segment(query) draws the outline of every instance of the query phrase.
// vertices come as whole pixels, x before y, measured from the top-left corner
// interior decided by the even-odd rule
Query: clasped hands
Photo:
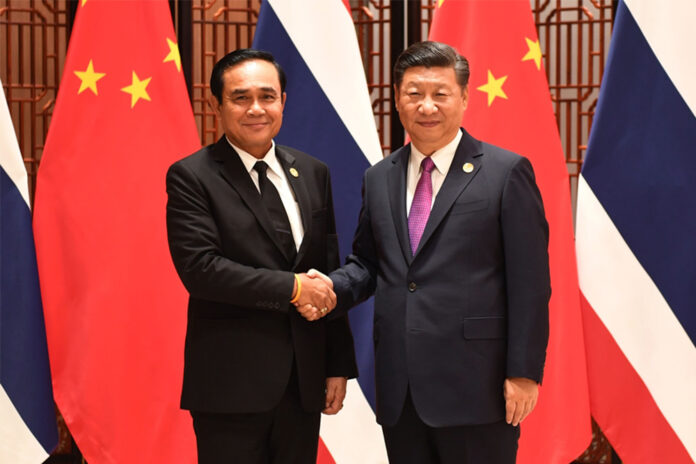
[[[292,303],[296,306],[298,312],[308,321],[315,321],[329,314],[336,307],[336,296],[333,290],[333,283],[329,277],[314,269],[310,269],[307,273],[296,274],[296,280]]]

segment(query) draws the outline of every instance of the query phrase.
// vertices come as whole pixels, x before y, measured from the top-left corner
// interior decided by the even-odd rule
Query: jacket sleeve
[[[183,163],[179,162],[171,166],[167,174],[166,183],[168,198],[166,216],[169,248],[176,269],[184,285],[192,297],[229,304],[250,309],[269,310],[287,312],[294,283],[294,273],[276,270],[255,268],[238,263],[224,256],[222,252],[221,239],[215,220],[211,212],[208,194],[199,177]]]
[[[362,204],[353,241],[352,253],[347,257],[345,265],[330,274],[337,297],[337,307],[334,313],[341,314],[372,296],[375,290],[378,270],[377,252],[372,231],[368,199],[368,172],[366,172],[363,179],[362,194]]]
[[[343,314],[337,317],[329,318],[327,322],[327,377],[341,377],[354,378],[358,376],[358,372],[355,355],[353,338],[347,314]],[[326,226],[327,234],[326,267],[322,272],[328,273],[338,267],[340,263],[340,257],[335,222],[334,210],[330,177],[327,172],[326,184],[325,188],[327,209],[328,213],[326,217],[327,222]]]
[[[508,316],[507,377],[526,377],[541,383],[543,374],[549,331],[548,305],[551,294],[548,247],[549,230],[540,193],[535,181],[533,169],[530,162],[525,158],[520,158],[508,174],[504,187],[502,198],[501,222],[505,262],[505,270]]]

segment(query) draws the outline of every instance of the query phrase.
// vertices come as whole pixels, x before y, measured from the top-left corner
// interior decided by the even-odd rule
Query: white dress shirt
[[[272,146],[262,159],[258,159],[252,155],[233,144],[226,138],[228,142],[238,154],[246,169],[259,192],[258,172],[254,168],[257,161],[264,161],[268,166],[267,177],[273,184],[278,192],[289,220],[294,241],[298,251],[302,241],[304,233],[299,205],[296,201],[286,175],[281,165],[276,156],[275,146],[275,142],[272,140]]]
[[[431,174],[432,187],[433,193],[432,197],[431,208],[448,172],[461,139],[462,135],[461,130],[458,130],[456,135],[453,140],[443,147],[437,150],[430,156],[435,166]],[[409,215],[416,189],[422,170],[421,163],[425,156],[411,142],[411,151],[409,161],[407,176],[407,215]]]

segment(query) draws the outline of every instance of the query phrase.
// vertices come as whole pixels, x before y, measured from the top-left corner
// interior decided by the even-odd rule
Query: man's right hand
[[[306,320],[313,321],[319,319],[329,313],[336,305],[336,296],[333,290],[333,285],[329,278],[324,276],[329,281],[306,274],[297,274],[301,284],[300,297],[295,303],[298,311]]]

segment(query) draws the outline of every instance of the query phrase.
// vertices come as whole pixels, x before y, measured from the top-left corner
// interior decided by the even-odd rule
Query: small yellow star
[[[90,60],[87,67],[85,71],[74,71],[74,74],[81,80],[81,84],[79,89],[78,94],[89,88],[96,95],[98,95],[97,82],[98,81],[105,76],[105,73],[98,73],[94,71],[93,65],[93,61]]]
[[[488,97],[488,106],[490,107],[495,98],[498,97],[506,99],[508,98],[502,88],[503,85],[508,76],[504,76],[500,78],[495,79],[491,71],[488,69],[488,82],[476,89],[487,93]]]
[[[81,6],[85,7],[84,6],[88,0],[82,0],[81,5]]]
[[[531,39],[525,37],[526,42],[529,50],[526,54],[521,60],[524,61],[532,60],[535,62],[537,69],[540,69],[542,55],[540,47],[540,44],[538,40],[534,41],[530,40]]]
[[[128,86],[121,89],[124,92],[131,94],[131,108],[133,108],[140,98],[144,99],[148,101],[152,101],[151,100],[147,92],[146,88],[152,78],[150,77],[141,81],[133,70],[132,77],[132,83]]]
[[[177,69],[180,73],[181,69],[181,60],[179,51],[178,44],[174,42],[168,38],[166,38],[168,45],[170,50],[168,55],[165,58],[163,62],[167,62],[172,61],[176,64]]]
[[[438,0],[438,8],[440,8],[444,2],[446,0]]]

